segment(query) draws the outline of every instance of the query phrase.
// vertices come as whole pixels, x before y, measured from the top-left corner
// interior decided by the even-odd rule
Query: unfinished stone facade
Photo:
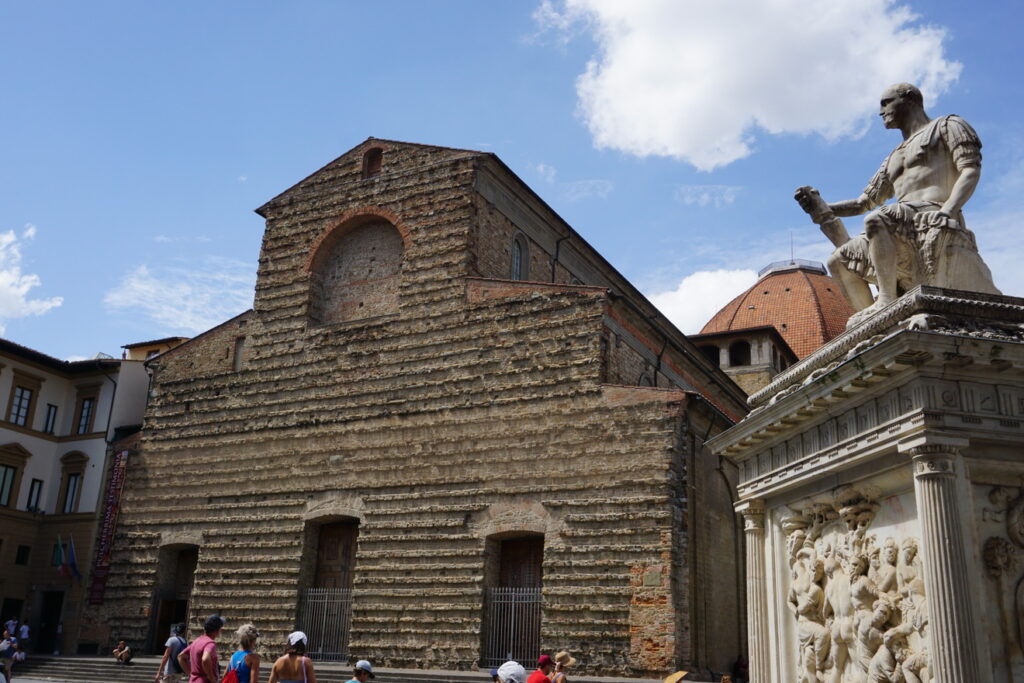
[[[317,574],[317,529],[340,520],[359,529],[353,560],[350,653],[381,666],[468,669],[480,665],[486,635],[484,590],[495,581],[494,543],[503,539],[543,538],[541,650],[572,650],[583,672],[660,677],[680,667],[726,671],[743,649],[737,528],[730,496],[735,474],[702,445],[745,413],[744,394],[493,154],[370,139],[258,209],[267,220],[253,310],[158,358],[141,453],[131,460],[105,603],[95,614],[112,632],[149,648],[167,637],[157,626],[157,592],[180,589],[192,552],[197,552],[188,616],[193,637],[204,615],[220,611],[234,626],[251,619],[263,632],[263,646],[275,653],[296,624],[299,594]],[[184,566],[171,581],[161,560]]]

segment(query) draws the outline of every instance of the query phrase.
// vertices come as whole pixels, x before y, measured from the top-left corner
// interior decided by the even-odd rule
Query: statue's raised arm
[[[887,89],[880,100],[880,114],[886,127],[899,129],[905,140],[891,152],[858,198],[832,203],[826,202],[813,187],[799,187],[794,197],[837,248],[827,262],[831,272],[856,313],[847,324],[850,328],[916,285],[928,285],[998,294],[989,270],[978,253],[975,237],[963,220],[962,209],[978,185],[981,167],[981,140],[966,120],[954,115],[931,119],[925,112],[920,91],[911,84],[898,84]],[[839,217],[866,214],[864,234],[850,238]],[[877,298],[871,293],[870,283],[877,287]]]

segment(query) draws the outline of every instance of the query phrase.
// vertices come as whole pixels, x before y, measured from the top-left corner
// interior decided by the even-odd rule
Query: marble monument
[[[796,198],[838,247],[830,263],[849,300],[861,312],[842,333],[749,397],[752,410],[741,422],[707,442],[712,451],[735,462],[739,472],[736,509],[744,519],[748,645],[751,683],[1010,683],[1024,679],[1024,299],[1000,295],[965,226],[961,209],[975,188],[980,172],[980,140],[960,117],[927,118],[917,89],[906,84],[891,87],[881,99],[885,125],[901,129],[906,140],[887,158],[861,198],[827,205],[813,188],[798,189]],[[868,212],[864,235],[850,239],[838,217]]]

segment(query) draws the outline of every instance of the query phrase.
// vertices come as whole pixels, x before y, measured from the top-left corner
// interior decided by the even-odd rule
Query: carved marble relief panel
[[[980,556],[985,584],[985,604],[982,611],[991,654],[994,681],[998,683],[1024,680],[1024,488],[1013,486],[974,485],[972,489],[976,507],[976,520],[979,540],[982,544]],[[1019,472],[1007,477],[1008,483],[1015,481],[1022,483]]]
[[[847,485],[788,507],[780,522],[786,543],[785,554],[790,569],[785,601],[795,628],[795,668],[793,679],[801,683],[861,683],[880,681],[923,683],[932,680],[927,644],[928,620],[924,582],[916,537],[872,534],[872,526],[880,507],[872,489]],[[890,522],[878,528],[890,531],[897,529]]]

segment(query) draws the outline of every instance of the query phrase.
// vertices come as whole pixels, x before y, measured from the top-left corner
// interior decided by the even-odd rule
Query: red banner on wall
[[[121,498],[125,481],[128,456],[128,451],[124,450],[114,454],[109,479],[102,517],[89,594],[89,604],[95,605],[102,604],[110,568],[110,562]]]

